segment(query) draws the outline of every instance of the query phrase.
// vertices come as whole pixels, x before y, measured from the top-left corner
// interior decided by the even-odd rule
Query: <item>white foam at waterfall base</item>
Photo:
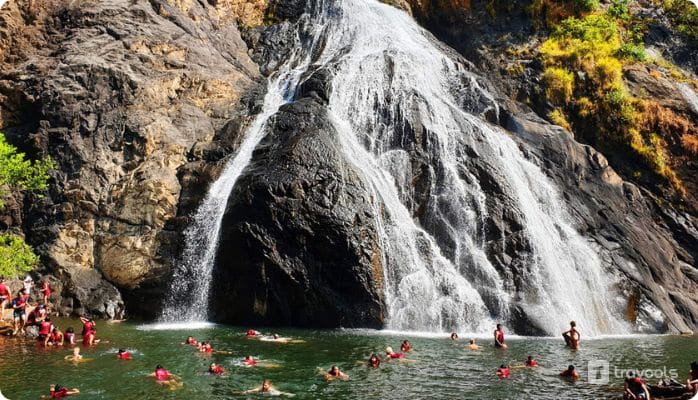
[[[146,331],[167,331],[190,330],[195,330],[212,329],[218,326],[217,324],[210,322],[198,322],[189,321],[185,322],[180,322],[160,323],[146,324],[140,325],[136,327],[137,330]]]

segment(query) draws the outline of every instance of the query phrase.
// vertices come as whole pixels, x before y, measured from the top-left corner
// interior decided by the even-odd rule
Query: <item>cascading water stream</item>
[[[311,41],[296,44],[301,46],[270,83],[263,111],[251,125],[237,154],[228,163],[220,178],[213,184],[185,234],[187,242],[181,265],[176,272],[168,303],[172,306],[163,313],[164,320],[205,320],[211,271],[214,263],[220,227],[228,196],[265,132],[266,122],[292,94],[300,79],[319,67],[332,71],[332,90],[328,107],[345,156],[371,187],[381,239],[389,329],[487,331],[495,321],[507,322],[514,306],[524,308],[529,319],[548,333],[558,333],[570,319],[576,319],[589,335],[625,331],[623,324],[613,317],[612,279],[607,276],[592,248],[574,229],[553,184],[536,165],[524,157],[513,138],[476,116],[486,109],[497,112],[496,102],[446,49],[438,46],[432,37],[403,12],[373,0],[325,0],[306,14],[299,25],[310,24]],[[524,225],[521,233],[531,245],[525,288],[513,288],[488,259],[482,227],[488,215],[487,195],[475,173],[466,167],[473,156],[482,162],[511,201],[513,211]],[[420,199],[412,181],[418,178],[412,168],[415,153],[424,161],[423,177],[430,185]]]

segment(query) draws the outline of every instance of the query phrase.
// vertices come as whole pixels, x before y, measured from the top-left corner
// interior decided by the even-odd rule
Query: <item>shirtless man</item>
[[[579,349],[580,345],[580,341],[581,337],[579,332],[576,329],[576,322],[571,320],[570,325],[570,329],[567,331],[562,333],[564,340],[565,338],[566,345],[572,349]]]
[[[470,339],[470,342],[468,346],[469,350],[480,350],[480,346],[476,344],[474,339]]]

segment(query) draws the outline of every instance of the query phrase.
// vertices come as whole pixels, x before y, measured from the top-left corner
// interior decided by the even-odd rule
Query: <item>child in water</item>
[[[129,352],[122,348],[123,349],[119,349],[117,353],[117,359],[122,360],[132,360],[131,355]]]
[[[80,353],[80,348],[78,347],[74,347],[72,351],[72,354],[64,357],[65,360],[76,362],[79,362],[83,360],[83,356]]]
[[[225,371],[221,366],[215,363],[212,363],[209,368],[208,372],[214,375],[222,375]]]
[[[381,363],[381,358],[377,355],[375,353],[371,355],[368,362],[369,366],[375,369],[375,368],[379,368]]]
[[[509,367],[503,364],[497,369],[496,374],[497,376],[501,378],[508,378],[510,374],[510,370]]]

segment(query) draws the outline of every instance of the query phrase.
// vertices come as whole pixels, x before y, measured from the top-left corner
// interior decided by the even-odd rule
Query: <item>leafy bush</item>
[[[629,60],[638,62],[645,61],[647,57],[644,46],[641,44],[627,43],[620,47],[620,48],[617,52],[618,57]]]
[[[630,0],[612,0],[610,6],[607,11],[607,15],[612,18],[619,19],[625,21],[630,20],[631,16],[629,8]]]
[[[546,96],[559,104],[567,104],[571,100],[574,88],[574,77],[571,72],[563,68],[553,67],[548,67],[542,76],[546,86]]]
[[[30,271],[38,264],[39,260],[38,256],[34,254],[33,250],[30,246],[26,244],[22,237],[12,234],[0,234],[0,276],[7,278],[16,278],[22,274]]]
[[[2,133],[0,133],[0,207],[4,205],[3,198],[8,195],[8,190],[42,191],[48,188],[49,171],[56,168],[56,164],[48,157],[41,160],[33,161],[25,159],[25,154],[17,151],[15,147],[8,143]]]

